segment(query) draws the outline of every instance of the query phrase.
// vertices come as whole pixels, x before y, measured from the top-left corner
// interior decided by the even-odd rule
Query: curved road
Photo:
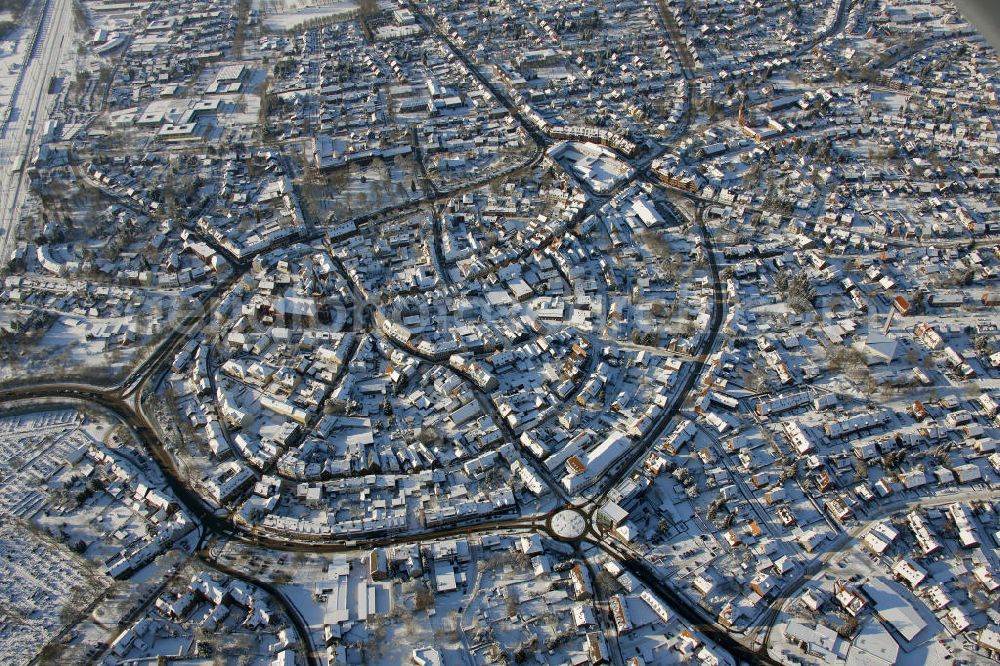
[[[91,402],[108,410],[128,425],[159,466],[169,486],[188,513],[203,526],[203,533],[282,551],[336,552],[396,543],[511,529],[530,529],[542,531],[555,539],[544,516],[495,520],[416,533],[357,540],[336,540],[324,539],[297,541],[260,534],[236,522],[211,506],[185,481],[143,410],[140,397],[147,381],[158,373],[179,341],[200,323],[201,316],[194,315],[162,342],[157,351],[123,382],[111,387],[69,382],[12,387],[0,390],[0,403],[51,398]],[[589,541],[622,561],[636,576],[670,603],[684,619],[734,655],[766,662],[766,655],[754,654],[719,628],[709,622],[684,598],[658,579],[649,566],[630,553],[623,552],[611,539],[605,539],[591,531],[581,543]],[[684,401],[700,374],[700,366],[691,370],[685,383],[675,396],[674,404],[630,456],[619,472],[604,484],[609,489],[646,452]],[[722,305],[717,268],[707,232],[701,228],[715,284],[715,295],[709,331],[702,343],[702,351],[709,352],[714,345],[722,317]],[[240,578],[259,586],[275,596],[284,607],[300,634],[312,659],[309,635],[300,616],[269,581],[256,580],[240,573]],[[544,479],[559,496],[568,501],[559,484],[548,474]],[[506,429],[505,435],[516,440]],[[203,556],[207,563],[218,565]],[[497,423],[507,425],[501,418]]]
[[[37,399],[63,399],[90,402],[105,408],[129,426],[163,472],[164,478],[186,511],[203,527],[203,538],[210,535],[283,551],[338,552],[402,542],[509,529],[536,529],[557,538],[550,530],[546,516],[508,518],[407,534],[351,540],[328,539],[292,540],[264,534],[237,522],[205,501],[184,479],[144,411],[141,398],[146,383],[161,372],[177,348],[197,332],[213,308],[208,306],[185,317],[125,379],[111,386],[72,382],[27,385],[0,389],[0,403]],[[601,481],[600,490],[591,506],[598,504],[604,496],[652,447],[693,390],[716,343],[724,308],[716,257],[699,208],[696,221],[700,231],[713,280],[713,304],[708,329],[669,408],[621,462],[616,472]],[[591,530],[578,543],[591,543],[623,563],[636,577],[669,603],[682,618],[736,658],[752,663],[774,663],[766,653],[754,651],[742,645],[660,577],[648,563],[622,545]],[[513,116],[539,149],[526,166],[536,165],[552,140],[524,118],[515,104],[497,89],[417,6],[413,10],[470,72]],[[206,551],[198,552],[207,565],[258,586],[271,594],[285,610],[303,640],[308,664],[317,664],[308,630],[300,614],[271,582],[257,580],[216,562]],[[250,258],[240,262],[232,261],[233,272],[214,286],[205,302],[211,303],[248,270]],[[844,28],[850,1],[839,0],[837,20],[813,42],[818,43]],[[541,475],[555,495],[568,503],[570,499],[550,474]],[[615,191],[649,177],[648,166],[642,162],[633,177]],[[59,18],[67,14],[67,0],[46,0],[55,4],[54,12]],[[45,41],[45,61],[48,68],[57,47],[51,39]],[[455,196],[455,192],[438,193],[419,202],[424,205]],[[518,441],[504,420],[492,415],[509,441]],[[681,62],[690,93],[693,79],[688,63]],[[490,408],[493,402],[479,392],[477,397]],[[680,219],[683,215],[671,206],[668,214]],[[310,239],[322,236],[322,228],[317,228]],[[345,279],[354,286],[338,261]],[[690,113],[685,114],[685,124],[690,121]],[[36,110],[42,98],[37,96]]]

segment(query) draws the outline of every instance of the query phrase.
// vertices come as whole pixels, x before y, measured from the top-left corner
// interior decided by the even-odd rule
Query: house
[[[855,590],[839,582],[835,589],[835,593],[834,597],[844,610],[848,612],[851,616],[856,617],[867,604],[867,601]]]
[[[946,611],[945,620],[954,633],[958,634],[963,632],[971,626],[971,623],[963,610],[958,606],[952,606]]]
[[[608,605],[619,636],[623,636],[631,631],[633,627],[625,600],[620,594],[614,594],[609,600]]]
[[[764,572],[758,572],[751,581],[750,585],[751,589],[759,595],[764,600],[768,599],[777,589],[775,580],[771,576]]]
[[[927,626],[926,622],[913,606],[886,580],[876,576],[867,581],[863,587],[864,592],[871,601],[874,612],[887,626],[891,627],[905,643],[912,643]]]
[[[980,564],[973,568],[973,576],[977,582],[981,585],[991,594],[1000,588],[1000,583],[989,569],[984,565]]]
[[[586,633],[584,645],[586,651],[590,659],[590,663],[596,666],[602,664],[609,663],[609,651],[603,634],[596,631]]]
[[[953,521],[958,532],[959,543],[964,548],[974,548],[980,545],[977,537],[971,514],[967,507],[959,503],[954,503],[948,507],[948,511]]]
[[[903,581],[912,589],[916,590],[927,577],[927,573],[918,565],[907,558],[902,558],[894,564],[891,570],[894,576],[899,580]]]
[[[980,648],[995,659],[1000,655],[1000,632],[993,628],[985,627],[980,632],[977,638],[976,643]]]
[[[967,464],[959,465],[954,467],[953,471],[958,482],[961,483],[971,483],[980,480],[982,477],[982,471],[975,463],[969,463]]]
[[[869,365],[878,364],[890,364],[895,358],[898,345],[898,341],[893,336],[884,334],[876,330],[877,331],[870,331],[860,349],[867,357]]]
[[[592,589],[589,577],[580,564],[575,564],[570,571],[570,578],[573,590],[573,598],[579,600],[589,599],[592,595]]]
[[[414,648],[411,653],[411,662],[417,666],[444,666],[444,661],[441,653],[438,649],[431,647]]]

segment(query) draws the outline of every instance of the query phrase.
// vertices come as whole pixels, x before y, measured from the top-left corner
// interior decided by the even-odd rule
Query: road
[[[496,533],[502,530],[537,530],[557,538],[550,530],[546,516],[516,517],[504,520],[488,520],[474,524],[366,539],[296,541],[259,533],[221,513],[203,499],[178,470],[169,452],[160,440],[155,426],[145,412],[140,397],[146,384],[168,364],[173,351],[197,329],[202,315],[196,314],[187,319],[159,345],[156,352],[123,382],[107,387],[78,383],[27,385],[0,390],[0,403],[46,398],[81,400],[94,403],[110,411],[128,425],[159,467],[173,492],[188,513],[204,528],[206,535],[235,540],[282,551],[333,552],[352,551],[373,546],[481,533]],[[678,594],[670,592],[662,582],[656,580],[653,589],[672,602],[682,617],[734,653],[745,649],[719,629],[711,635],[701,615]],[[606,493],[656,439],[671,416],[684,401],[699,375],[702,360],[690,371],[686,382],[675,397],[673,407],[628,459],[626,465],[604,486]],[[722,311],[721,291],[718,285],[718,272],[706,232],[704,239],[716,285],[710,329],[701,346],[703,352],[712,349],[720,326]],[[567,503],[570,499],[555,479],[530,456],[525,456],[555,494]],[[477,391],[477,396],[503,430],[508,441],[518,442],[504,420],[495,414],[490,397]],[[632,557],[624,561],[640,579],[654,581],[648,565]],[[584,538],[603,548],[606,540],[590,531]],[[247,580],[269,590],[270,582],[243,577]],[[359,304],[366,300],[353,283]],[[295,609],[290,609],[289,615],[295,623]],[[338,268],[348,277],[338,261]]]
[[[303,644],[302,652],[307,666],[319,666],[321,662],[313,645],[311,635],[307,624],[296,607],[282,592],[275,584],[248,576],[245,572],[237,570],[222,564],[216,559],[202,551],[197,557],[207,566],[229,576],[258,587],[266,591],[284,612],[300,637]]]
[[[0,266],[4,265],[9,258],[17,232],[16,228],[29,184],[25,168],[11,174],[11,167],[18,156],[22,156],[25,167],[34,155],[48,118],[48,100],[53,99],[48,93],[51,77],[56,74],[65,55],[71,52],[74,43],[72,0],[44,0],[40,27],[36,41],[29,54],[20,81],[9,103],[13,106],[10,118],[0,138]]]
[[[670,585],[643,559],[633,553],[614,538],[599,540],[595,545],[622,563],[626,569],[670,605],[690,625],[740,660],[749,664],[778,664],[765,652],[752,650],[739,642],[687,599]]]
[[[708,231],[704,224],[702,210],[698,208],[696,221],[701,234],[712,277],[713,298],[709,326],[697,352],[682,370],[687,373],[681,387],[676,391],[668,409],[664,410],[650,429],[629,451],[616,471],[602,480],[600,487],[603,489],[602,496],[632,470],[635,463],[647,454],[649,450],[660,437],[667,426],[680,410],[706,365],[706,360],[712,352],[722,323],[724,301],[717,262]],[[672,206],[668,212],[678,220],[686,219]]]
[[[827,28],[816,35],[815,38],[804,44],[795,52],[795,56],[803,54],[827,40],[843,31],[846,26],[852,0],[838,0],[838,4],[837,15],[833,23]]]
[[[332,552],[355,551],[373,546],[482,533],[496,533],[502,530],[537,530],[557,538],[550,530],[546,516],[518,517],[389,536],[378,535],[365,539],[336,540],[332,539],[294,540],[261,533],[237,522],[205,501],[178,469],[160,438],[155,425],[145,412],[141,399],[145,387],[169,365],[173,352],[200,329],[200,323],[213,309],[208,307],[190,315],[159,344],[154,352],[123,381],[111,386],[100,386],[82,383],[55,383],[10,387],[0,391],[0,403],[47,398],[87,401],[102,406],[127,424],[161,470],[168,484],[186,511],[204,528],[206,535],[245,542],[256,546],[285,551]],[[694,362],[684,384],[675,396],[673,406],[629,457],[619,473],[603,484],[605,493],[624,475],[661,433],[670,418],[683,403],[700,373],[704,360]],[[704,353],[713,348],[720,325],[722,313],[721,289],[718,284],[718,273],[707,232],[702,228],[704,242],[716,284],[710,327],[700,349]],[[533,466],[557,497],[568,503],[570,499],[552,475],[527,454],[524,459]],[[704,628],[704,619],[679,595],[673,595],[676,610],[693,626]],[[519,443],[505,421],[499,417],[487,395],[477,391],[477,396],[504,432],[506,440]],[[236,265],[232,275],[213,290],[210,299],[224,293],[226,286],[246,271],[249,261]],[[641,578],[651,579],[647,565],[632,559],[625,562]],[[728,649],[739,650],[741,646],[723,633],[718,634],[718,642]],[[591,530],[584,538],[600,546],[605,539]],[[659,581],[654,589],[668,599],[665,586]],[[367,300],[352,282],[359,304]],[[245,579],[266,589],[270,582]],[[350,282],[344,267],[337,262],[338,268]]]
[[[501,103],[540,148],[547,148],[555,142],[523,115],[517,105],[505,94],[493,84],[465,54],[462,49],[455,45],[448,35],[444,34],[433,20],[426,15],[422,8],[412,1],[407,3],[410,9],[425,25],[452,53],[458,60],[462,62],[466,69],[497,101]]]

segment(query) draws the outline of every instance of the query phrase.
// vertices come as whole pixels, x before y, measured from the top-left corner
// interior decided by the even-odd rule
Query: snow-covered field
[[[350,0],[335,0],[331,2],[325,2],[313,0],[256,0],[253,6],[264,15],[263,24],[269,30],[279,31],[290,30],[307,21],[320,18],[345,16],[358,8],[358,4]]]

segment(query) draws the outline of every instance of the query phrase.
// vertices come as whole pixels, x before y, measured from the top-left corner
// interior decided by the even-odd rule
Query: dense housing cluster
[[[407,1],[187,0],[179,3],[43,0],[21,11],[0,46],[0,663],[119,663],[174,661],[297,666],[375,664],[654,665],[984,663],[999,658],[1000,360],[1000,184],[996,53],[951,4],[928,0]]]

